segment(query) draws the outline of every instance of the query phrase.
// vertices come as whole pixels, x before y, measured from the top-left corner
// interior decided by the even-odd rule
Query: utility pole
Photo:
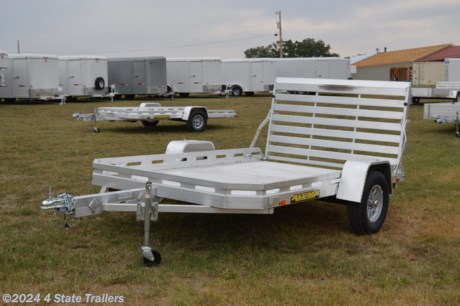
[[[279,50],[280,58],[283,58],[283,47],[282,30],[281,15],[281,11],[274,12],[279,16],[279,21],[277,23],[277,27],[279,30]]]
[[[17,44],[18,54],[20,54],[20,45],[19,40],[17,40]]]

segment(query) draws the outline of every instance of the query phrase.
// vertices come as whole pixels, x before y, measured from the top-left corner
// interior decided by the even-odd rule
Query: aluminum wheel
[[[200,109],[196,109],[191,112],[191,113],[187,121],[187,127],[190,131],[195,132],[200,132],[204,131],[207,125],[207,117],[206,110]]]
[[[192,122],[192,123],[194,130],[200,130],[203,126],[205,121],[204,117],[200,114],[194,116]]]
[[[361,202],[351,202],[346,206],[351,228],[354,233],[359,235],[377,233],[384,223],[388,209],[390,188],[388,181],[382,171],[372,170],[368,175],[363,191]]]
[[[383,207],[384,197],[382,188],[378,185],[374,185],[371,189],[369,193],[369,196],[367,202],[367,212],[368,220],[371,222],[376,222],[379,218],[381,214]]]

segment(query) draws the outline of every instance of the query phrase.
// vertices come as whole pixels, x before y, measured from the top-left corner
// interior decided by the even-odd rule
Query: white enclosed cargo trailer
[[[102,107],[96,108],[95,113],[85,114],[76,113],[72,116],[78,121],[94,121],[93,132],[99,132],[100,130],[96,125],[96,121],[122,121],[135,122],[140,121],[145,127],[153,127],[157,125],[160,120],[171,120],[182,121],[186,123],[189,130],[195,132],[203,132],[207,126],[208,119],[223,118],[235,118],[237,115],[234,110],[209,110],[205,107],[201,106],[169,107],[163,107],[158,103],[141,103],[139,107]]]
[[[106,97],[110,97],[111,91],[108,85],[108,77],[107,58],[103,56],[61,56],[59,59],[59,74],[60,84],[62,87],[67,100],[71,100],[78,97],[95,97],[99,98]]]
[[[57,100],[62,100],[62,95],[59,86],[59,70],[58,57],[53,55],[31,54],[14,54],[8,56],[8,60],[5,56],[4,60],[9,61],[9,68],[3,70],[5,82],[3,88],[0,92],[2,98],[13,101],[17,99]]]
[[[234,59],[222,60],[222,80],[223,84],[232,95],[236,96],[240,96],[244,93],[248,95],[252,95],[256,92],[268,92],[273,90],[273,87],[276,76],[276,59],[262,58],[256,59]]]
[[[184,97],[188,96],[191,93],[207,93],[220,92],[222,87],[221,70],[221,58],[185,58],[179,59],[167,58],[167,82],[170,90]]]
[[[0,51],[0,98],[5,97],[7,92],[11,86],[11,61],[8,57],[7,53],[1,50]]]
[[[350,63],[348,59],[334,58],[284,58],[282,59],[278,59],[276,63],[276,77],[316,78],[346,79],[351,77]]]
[[[460,58],[448,58],[447,60],[446,58],[444,62],[445,66],[445,81],[448,82],[460,82]]]
[[[378,232],[384,223],[393,187],[403,175],[402,159],[406,138],[406,128],[410,82],[397,82],[278,78],[275,83],[271,111],[259,128],[250,147],[241,149],[215,150],[212,142],[174,141],[169,144],[165,154],[95,159],[93,163],[93,184],[102,187],[99,194],[76,196],[66,193],[55,197],[51,195],[42,202],[42,209],[50,209],[77,217],[89,216],[112,211],[135,212],[139,220],[144,220],[144,241],[142,249],[145,264],[154,265],[161,262],[160,253],[149,246],[151,220],[156,221],[160,212],[206,213],[271,214],[275,208],[317,199],[338,201],[347,205],[348,217],[352,231],[357,234],[369,234]],[[265,153],[254,145],[263,127],[268,122],[268,132]],[[180,202],[176,204],[160,203],[163,198]],[[107,192],[111,189],[120,190],[115,192]]]
[[[445,64],[442,62],[414,62],[412,68],[412,85],[417,86],[427,86],[427,87],[435,85],[437,82],[441,82],[445,81]]]
[[[109,83],[115,86],[118,95],[123,95],[127,98],[132,99],[136,95],[149,95],[160,96],[166,94],[167,90],[166,63],[166,57],[137,57],[135,58],[112,58],[108,59],[108,73]]]

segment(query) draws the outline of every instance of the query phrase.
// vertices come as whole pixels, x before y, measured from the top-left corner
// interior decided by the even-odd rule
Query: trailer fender
[[[182,115],[181,120],[186,121],[188,121],[190,116],[193,111],[194,110],[199,109],[204,111],[207,118],[207,111],[205,107],[190,106],[186,106],[184,110]]]
[[[170,141],[166,149],[165,154],[179,154],[192,152],[209,151],[214,151],[215,149],[214,143],[210,141],[192,140],[173,140],[175,141]]]
[[[337,199],[359,203],[361,202],[364,188],[368,174],[372,170],[380,171],[386,177],[391,194],[391,170],[389,162],[355,161],[350,160],[345,162],[342,171],[341,179],[339,185],[336,197]]]

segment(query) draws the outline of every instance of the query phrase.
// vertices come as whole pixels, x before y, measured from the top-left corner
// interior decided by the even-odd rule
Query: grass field
[[[99,191],[91,185],[92,163],[94,158],[163,153],[169,141],[177,139],[203,139],[213,141],[218,149],[245,147],[249,145],[257,127],[266,115],[270,105],[270,96],[230,98],[204,96],[160,101],[164,105],[205,105],[214,109],[231,108],[238,112],[238,119],[210,120],[208,128],[204,133],[190,133],[183,123],[163,121],[155,129],[146,129],[140,123],[101,122],[99,135],[92,132],[90,123],[73,121],[72,112],[90,112],[97,106],[109,106],[110,102],[77,102],[61,106],[49,103],[34,103],[0,104],[0,294],[29,294],[53,297],[58,294],[85,296],[85,294],[122,296],[126,305],[437,305],[460,305],[460,139],[455,137],[453,125],[438,125],[422,119],[423,106],[411,106],[407,146],[404,159],[407,178],[392,195],[386,223],[378,234],[371,236],[356,236],[349,231],[345,206],[316,202],[279,208],[272,216],[231,215],[160,214],[159,221],[152,226],[152,245],[161,252],[163,259],[161,266],[148,268],[143,265],[140,249],[143,227],[132,214],[105,214],[91,218],[70,220],[70,229],[64,230],[62,217],[40,209],[40,202],[47,197],[48,186],[52,186],[54,194],[69,192],[80,195]],[[116,106],[137,105],[140,101],[114,102]],[[264,136],[258,144],[263,146]]]

